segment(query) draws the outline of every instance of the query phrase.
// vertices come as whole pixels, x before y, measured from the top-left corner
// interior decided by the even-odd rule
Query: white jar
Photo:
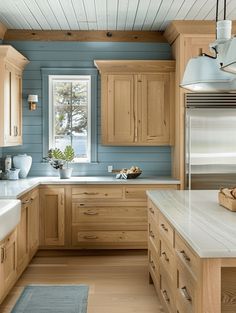
[[[19,177],[22,178],[26,178],[28,174],[32,164],[32,157],[26,154],[18,155],[13,157],[13,161],[14,167],[20,169]]]
[[[5,171],[10,170],[12,166],[12,160],[11,155],[7,155],[5,159]]]

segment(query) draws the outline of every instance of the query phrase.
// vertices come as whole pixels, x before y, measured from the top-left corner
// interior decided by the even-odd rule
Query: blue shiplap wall
[[[93,63],[94,59],[171,59],[170,45],[163,43],[103,43],[55,42],[47,42],[16,41],[12,42],[4,42],[4,44],[11,44],[31,61],[26,67],[23,77],[23,142],[23,146],[3,148],[3,155],[10,154],[26,153],[32,155],[33,159],[33,165],[29,175],[56,175],[56,171],[48,164],[42,162],[43,154],[43,134],[42,124],[43,120],[42,107],[44,105],[41,101],[42,93],[42,85],[40,68],[44,67],[94,67]],[[73,175],[107,175],[107,165],[112,165],[117,168],[129,167],[134,164],[140,166],[143,170],[143,176],[156,175],[170,175],[171,171],[171,156],[170,147],[109,147],[100,145],[100,80],[99,78],[98,89],[98,163],[94,164],[73,164]],[[39,94],[39,108],[35,111],[29,111],[26,100],[28,94]]]

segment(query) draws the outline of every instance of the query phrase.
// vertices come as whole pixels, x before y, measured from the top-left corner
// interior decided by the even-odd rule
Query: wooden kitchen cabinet
[[[28,62],[28,60],[16,50],[10,46],[5,45],[0,47],[0,69],[1,73],[0,82],[0,146],[2,147],[19,145],[22,144],[22,73],[25,66]]]
[[[37,189],[30,193],[29,218],[29,258],[31,259],[37,251],[39,244],[39,193],[38,189]]]
[[[175,92],[174,82],[175,72],[175,61],[170,60],[166,61],[95,61],[95,65],[99,68],[101,75],[102,83],[101,88],[102,92],[101,109],[102,144],[107,145],[133,145],[142,146],[173,145],[173,112]]]
[[[1,252],[0,259],[0,303],[5,296],[9,291],[14,284],[16,280],[17,276],[17,233],[15,229],[11,234],[4,239],[0,244],[0,254]]]
[[[58,246],[64,246],[65,240],[65,191],[63,187],[48,186],[40,189],[40,211],[41,209],[40,216],[40,246],[45,246],[49,247]]]
[[[21,199],[22,203],[21,212],[21,218],[20,222],[17,227],[17,272],[19,275],[23,272],[26,267],[28,263],[29,257],[29,211],[30,199],[29,201],[27,197],[25,197]]]

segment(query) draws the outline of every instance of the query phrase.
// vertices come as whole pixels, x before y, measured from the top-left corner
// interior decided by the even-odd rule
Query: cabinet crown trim
[[[3,58],[16,66],[22,70],[24,69],[25,65],[27,65],[29,62],[30,61],[19,52],[16,49],[9,45],[3,45],[1,46],[0,47],[0,56],[1,60]]]
[[[158,73],[156,72],[174,72],[175,70],[175,60],[95,60],[94,62],[95,66],[99,69],[100,74],[109,73],[138,73],[143,72],[147,73],[152,72]]]

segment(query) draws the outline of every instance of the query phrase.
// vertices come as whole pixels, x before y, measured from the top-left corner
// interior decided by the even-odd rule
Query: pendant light
[[[215,52],[215,56],[211,56],[200,51],[200,55],[198,57],[192,58],[188,61],[184,74],[183,79],[180,85],[183,88],[196,92],[196,91],[203,92],[229,92],[236,91],[236,76],[230,73],[226,73],[220,69],[219,60],[217,59],[218,53],[217,48],[219,44],[225,43],[228,39],[225,38],[225,32],[224,34],[225,27],[219,27],[222,26],[219,22],[218,26],[218,30],[216,34],[216,42],[211,45],[211,50]],[[218,12],[219,0],[217,0],[216,7],[216,24],[218,21]],[[223,44],[220,49],[223,51]],[[231,37],[231,30],[230,35]]]

